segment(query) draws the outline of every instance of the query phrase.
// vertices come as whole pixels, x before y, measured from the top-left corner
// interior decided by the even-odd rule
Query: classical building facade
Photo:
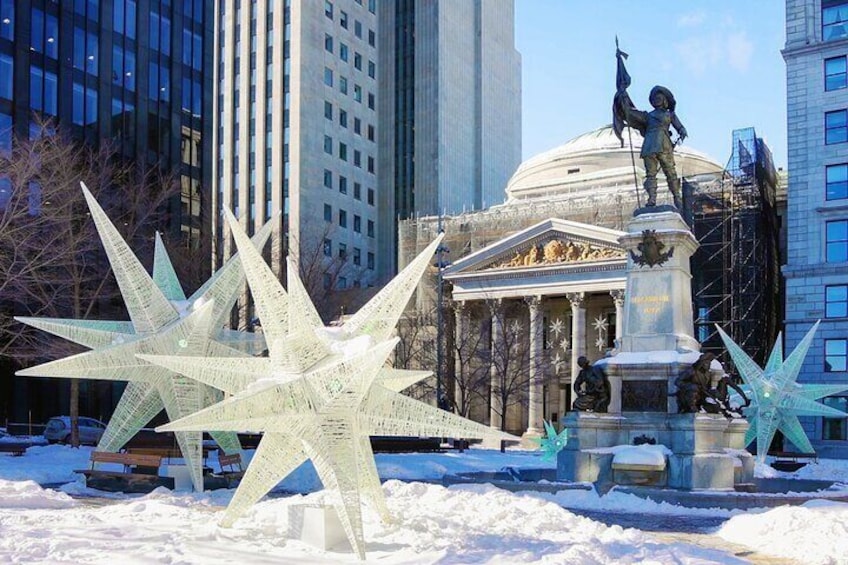
[[[378,199],[380,210],[378,269],[381,279],[388,279],[396,270],[398,219],[443,213],[456,214],[466,210],[478,210],[503,202],[503,188],[521,160],[521,61],[515,46],[514,0],[403,0],[379,2],[379,66],[381,73],[378,103],[381,127],[378,133],[380,150]]]
[[[799,382],[848,385],[848,245],[848,2],[841,0],[786,0],[786,43],[783,54],[786,63],[788,132],[788,238],[786,263],[783,268],[786,287],[785,352],[791,351],[818,319],[822,322],[802,368]],[[802,423],[817,453],[826,456],[848,457],[848,426],[845,420],[802,417]],[[823,399],[825,404],[844,410],[848,409],[848,393]]]

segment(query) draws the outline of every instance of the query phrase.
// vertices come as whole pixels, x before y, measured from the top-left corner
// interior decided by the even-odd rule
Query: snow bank
[[[65,500],[65,495],[43,490],[30,482],[19,490],[29,493],[28,503],[0,512],[0,562],[127,563],[358,563],[347,547],[325,552],[288,538],[288,509],[292,504],[328,502],[328,492],[263,500],[227,530],[217,526],[232,490],[202,495],[176,495],[162,488],[146,496],[116,501],[78,502],[51,510],[44,501]],[[383,525],[367,505],[362,512],[368,561],[384,563],[646,563],[741,563],[728,553],[677,543],[660,543],[641,531],[607,526],[573,514],[551,502],[506,492],[487,485],[464,485],[447,488],[431,484],[390,481],[383,485],[390,511],[398,518],[393,524]],[[10,488],[7,481],[0,489]]]
[[[789,559],[794,559],[809,565],[844,563],[848,552],[848,504],[822,500],[812,500],[801,506],[782,506],[760,514],[744,514],[733,517],[719,529],[718,535],[726,540],[749,547],[759,552]]]
[[[0,480],[0,509],[50,509],[69,508],[77,506],[78,502],[65,493],[42,489],[39,485],[32,481],[14,481]]]
[[[90,467],[90,454],[93,448],[89,447],[72,448],[64,445],[46,445],[29,447],[23,456],[15,456],[0,454],[0,479],[21,481],[28,480],[41,484],[61,483],[75,481],[81,477],[72,471],[80,469],[86,469]]]

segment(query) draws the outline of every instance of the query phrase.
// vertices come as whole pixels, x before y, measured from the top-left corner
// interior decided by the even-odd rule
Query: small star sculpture
[[[551,332],[555,338],[559,336],[564,330],[564,324],[561,318],[557,318],[551,322],[549,328]]]
[[[555,373],[559,374],[561,371],[563,363],[562,358],[559,352],[557,352],[554,356],[552,360],[553,366],[554,364]]]
[[[605,316],[601,315],[594,319],[593,323],[593,327],[599,332],[605,332],[608,327],[608,322]]]
[[[302,463],[310,458],[324,486],[335,493],[338,514],[354,552],[361,558],[365,556],[361,514],[361,496],[368,497],[384,520],[390,519],[370,445],[370,435],[452,437],[518,440],[512,436],[395,392],[421,375],[388,370],[384,366],[399,340],[390,336],[441,240],[441,235],[373,298],[340,327],[324,327],[290,260],[288,264],[288,290],[284,289],[231,214],[225,211],[250,285],[269,348],[269,357],[255,367],[245,367],[240,360],[143,355],[144,359],[235,394],[222,402],[162,427],[156,431],[221,430],[263,432],[263,437],[221,523],[227,527]]]
[[[101,451],[117,451],[157,414],[164,409],[172,421],[223,400],[223,394],[216,389],[136,358],[137,353],[183,355],[211,354],[230,357],[245,365],[255,360],[230,346],[250,351],[265,348],[260,336],[255,339],[238,332],[221,329],[241,291],[244,279],[237,256],[232,258],[190,297],[186,298],[160,237],[156,235],[153,277],[149,275],[83,183],[82,189],[131,318],[131,322],[51,319],[45,318],[17,318],[22,322],[89,347],[90,351],[19,371],[17,375],[129,381],[97,448]],[[189,469],[195,490],[202,492],[202,432],[177,432],[176,437]],[[212,436],[226,453],[238,452],[241,446],[235,433],[216,433]],[[254,236],[255,245],[262,247],[270,234],[270,222]]]
[[[560,343],[560,347],[564,352],[568,352],[570,350],[571,346],[570,341],[568,338],[564,338]]]
[[[540,450],[543,451],[542,461],[552,461],[556,459],[558,453],[566,446],[568,437],[568,431],[566,427],[558,434],[555,428],[550,421],[543,421],[546,433],[544,437],[534,438],[532,440],[539,444]]]
[[[522,331],[523,327],[521,323],[516,320],[513,320],[510,325],[509,329],[511,333],[514,337],[519,335]]]
[[[797,384],[796,379],[820,322],[816,322],[790,355],[784,361],[780,334],[776,341],[765,367],[761,368],[724,332],[716,326],[721,337],[751,395],[751,406],[745,410],[750,425],[745,438],[746,445],[757,439],[757,458],[764,462],[776,430],[780,430],[802,453],[814,453],[813,448],[799,421],[798,416],[820,416],[834,418],[847,418],[848,414],[817,402],[821,398],[847,390],[848,384],[829,385],[825,384]]]

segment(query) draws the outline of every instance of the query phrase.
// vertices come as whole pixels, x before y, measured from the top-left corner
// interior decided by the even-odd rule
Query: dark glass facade
[[[118,140],[124,157],[143,160],[179,174],[181,194],[170,203],[167,226],[161,226],[185,245],[199,249],[210,233],[211,203],[212,77],[214,38],[214,0],[0,0],[0,150],[11,145],[14,134],[20,137],[35,135],[34,118],[54,119],[77,138],[95,144],[104,139]],[[36,422],[68,411],[67,384],[54,379],[9,378],[13,367],[0,367],[0,378],[7,380],[0,390],[0,416],[19,423],[30,417]],[[118,391],[108,383],[82,381],[81,414],[97,417],[109,416]],[[6,183],[0,177],[0,207]]]

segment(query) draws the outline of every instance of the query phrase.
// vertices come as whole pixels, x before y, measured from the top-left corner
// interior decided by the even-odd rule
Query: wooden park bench
[[[110,492],[141,493],[148,493],[160,486],[174,489],[174,477],[159,476],[159,468],[161,464],[162,457],[158,455],[131,453],[117,453],[92,451],[91,456],[91,469],[74,471],[85,475],[86,481],[86,486]],[[97,463],[110,463],[123,465],[123,471],[109,471],[94,469]]]
[[[809,461],[807,460],[817,461],[817,453],[788,452],[780,451],[772,451],[767,454],[776,458],[771,464],[774,469],[787,472],[794,472],[806,465]],[[800,461],[802,459],[805,461]]]
[[[228,455],[219,450],[218,455],[218,461],[222,471],[212,476],[218,479],[222,479],[223,483],[217,488],[232,488],[238,485],[244,475],[245,471],[243,467],[241,457],[239,453]]]
[[[0,443],[0,453],[8,453],[14,456],[20,456],[24,454],[29,445],[25,444],[15,443]]]

